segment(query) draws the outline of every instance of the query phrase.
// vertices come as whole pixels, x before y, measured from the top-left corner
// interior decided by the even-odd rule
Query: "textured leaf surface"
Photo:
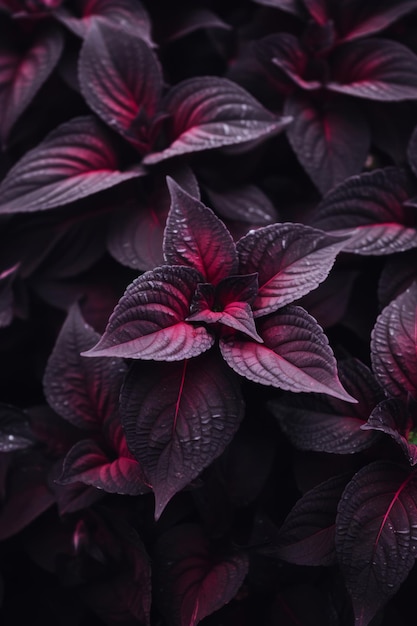
[[[390,436],[400,447],[406,456],[409,463],[412,465],[417,465],[417,446],[414,442],[415,436],[414,420],[416,412],[414,406],[414,411],[410,410],[410,406],[401,400],[392,398],[383,401],[377,406],[371,414],[367,423],[362,426],[363,430],[378,431],[382,432]]]
[[[49,134],[45,140],[35,148],[26,153],[8,173],[0,186],[0,213],[19,213],[46,210],[75,201],[118,184],[126,180],[143,175],[139,169],[123,172],[118,170],[116,155],[108,137],[99,123],[92,117],[79,117],[63,124]]]
[[[172,179],[168,179],[168,185],[171,196],[171,206],[167,220],[163,244],[165,261],[173,265],[184,265],[195,269],[205,278],[205,282],[216,284],[228,276],[237,272],[238,262],[235,245],[231,236],[224,224],[216,217],[212,211],[197,199],[192,197],[176,183]]]
[[[248,559],[244,553],[215,554],[200,526],[192,524],[182,524],[164,534],[159,540],[157,546],[158,593],[163,611],[175,626],[195,626],[205,617],[215,612],[234,598],[248,573]]]
[[[268,197],[259,187],[249,184],[244,184],[239,186],[228,187],[225,189],[206,188],[206,192],[214,209],[222,218],[234,221],[243,221],[247,223],[259,225],[265,225],[279,221],[277,211],[274,205]]]
[[[258,272],[259,289],[253,307],[255,317],[266,315],[299,298],[316,288],[329,274],[337,254],[344,247],[344,240],[337,237],[330,236],[318,230],[299,224],[286,223],[270,225],[251,232],[236,243],[240,262],[240,272],[247,274]]]
[[[143,163],[152,164],[169,158],[187,153],[233,145],[268,137],[279,132],[292,121],[287,117],[277,117],[267,110],[244,89],[227,79],[215,77],[199,77],[186,80],[175,86],[167,95],[163,109],[172,116],[172,143],[166,150],[145,156]]]
[[[141,276],[128,286],[110,318],[104,334],[95,347],[83,354],[90,357],[103,356],[116,356],[149,360],[176,361],[196,356],[213,346],[214,339],[204,327],[192,325],[185,322],[196,286],[201,280],[199,273],[191,268],[178,266],[162,266]]]
[[[135,35],[127,33],[121,34],[120,30],[95,23],[90,27],[81,51],[79,65],[79,79],[82,92],[89,106],[111,127],[127,139],[139,149],[146,149],[151,140],[150,135],[152,120],[157,111],[162,91],[162,72],[156,57],[146,44]]]
[[[366,159],[370,142],[370,135],[368,126],[361,112],[354,102],[321,96],[317,99],[307,94],[295,93],[287,99],[284,110],[285,114],[292,116],[293,120],[287,131],[289,141],[301,165],[322,194],[343,181],[348,177],[360,172]]]
[[[371,463],[359,471],[345,489],[340,502],[336,523],[336,549],[346,584],[351,596],[357,626],[367,626],[378,610],[395,594],[413,566],[417,547],[417,505],[416,474],[400,466],[383,461]]]
[[[406,171],[398,168],[389,167],[352,177],[327,194],[315,211],[313,225],[326,231],[331,231],[337,234],[350,236],[344,247],[344,251],[365,255],[377,255],[390,254],[417,247],[417,208],[404,206],[415,188],[413,181]]]
[[[155,517],[159,518],[166,505],[175,494],[187,485],[222,452],[237,430],[243,416],[243,400],[234,375],[224,364],[217,353],[199,356],[198,362],[193,360],[169,364],[137,364],[130,370],[121,393],[121,410],[123,423],[129,448],[143,467],[154,492],[156,501]]]
[[[415,282],[409,288],[386,307],[377,319],[371,338],[371,355],[373,369],[380,383],[387,392],[392,396],[406,399],[408,393],[417,398],[417,356],[416,352],[417,338],[416,332],[417,324],[416,318],[417,314],[417,283]]]
[[[332,80],[327,84],[327,88],[333,91],[367,99],[386,101],[398,101],[417,98],[417,58],[412,51],[400,43],[379,38],[375,40],[370,39],[345,45],[337,50],[332,59]]]
[[[326,393],[346,401],[355,401],[343,388],[338,378],[336,362],[326,337],[316,321],[303,308],[289,305],[273,315],[258,321],[258,331],[265,343],[261,344],[241,339],[235,334],[220,340],[221,352],[226,361],[236,372],[252,381],[295,392],[311,392]]]

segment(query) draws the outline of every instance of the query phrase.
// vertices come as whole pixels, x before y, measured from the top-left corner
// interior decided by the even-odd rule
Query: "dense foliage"
[[[174,6],[167,0],[0,0],[0,621],[2,625],[107,626],[328,626],[400,626],[409,624],[417,578],[417,45],[417,0],[182,0]]]

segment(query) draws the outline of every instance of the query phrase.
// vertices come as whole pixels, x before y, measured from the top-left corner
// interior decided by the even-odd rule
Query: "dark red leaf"
[[[369,39],[347,44],[337,49],[332,58],[332,78],[326,85],[327,89],[341,93],[372,100],[393,101],[398,101],[417,98],[417,56],[403,45],[397,42],[378,38],[378,40]]]
[[[338,503],[349,479],[348,475],[340,475],[330,479],[309,491],[298,500],[281,527],[276,539],[278,545],[267,549],[268,553],[295,564],[311,566],[330,566],[336,564],[335,541],[335,523]]]
[[[135,459],[125,456],[112,460],[94,440],[86,439],[75,444],[66,456],[63,464],[62,473],[58,480],[59,483],[66,485],[76,482],[80,482],[108,492],[129,495],[138,495],[148,492],[150,488],[146,485],[143,473],[139,464]]]
[[[356,359],[341,361],[339,369],[340,380],[347,392],[358,401],[356,405],[339,399],[326,396],[314,398],[302,396],[295,396],[270,402],[270,407],[274,415],[278,420],[282,429],[297,448],[307,450],[337,454],[353,454],[369,447],[375,439],[375,435],[365,432],[361,428],[366,422],[376,405],[384,399],[384,393],[371,372],[366,366]]]
[[[116,26],[121,32],[121,37],[130,33],[144,40],[148,45],[152,45],[150,20],[146,10],[139,0],[78,0],[72,4],[71,8],[76,10],[74,15],[67,7],[63,6],[56,10],[54,15],[74,33],[80,37],[84,38],[93,24]]]
[[[11,405],[0,403],[0,452],[11,452],[31,447],[35,443],[35,438],[30,428],[28,416],[20,409]]]
[[[350,239],[345,244],[344,251],[365,255],[382,255],[395,253],[417,247],[417,208],[404,206],[404,202],[413,194],[416,185],[406,171],[395,167],[388,167],[350,178],[326,195],[315,211],[313,221],[315,227],[341,235],[349,235]]]
[[[63,38],[61,32],[56,29],[46,29],[39,32],[33,42],[22,51],[12,40],[10,44],[6,41],[1,42],[0,47],[0,109],[2,113],[0,117],[0,141],[5,145],[9,134],[16,121],[26,109],[55,67],[60,57],[63,47]]]
[[[334,99],[320,92],[320,98],[309,94],[297,93],[288,98],[285,105],[285,114],[292,116],[293,120],[287,131],[289,141],[300,163],[319,190],[323,194],[349,177],[360,172],[362,168],[369,150],[370,138],[369,128],[361,112],[353,101]]]
[[[0,214],[40,211],[70,203],[133,178],[143,175],[142,171],[138,168],[123,172],[118,170],[116,155],[108,137],[101,125],[92,117],[79,117],[66,122],[50,133],[44,141],[35,148],[26,153],[8,173],[0,186]]]
[[[229,80],[212,76],[214,77],[197,77],[186,80],[173,87],[166,97],[163,109],[172,116],[171,146],[162,151],[147,155],[142,161],[146,164],[154,164],[168,158],[194,152],[239,144],[268,137],[283,130],[292,120],[288,117],[278,117],[270,112],[241,87]]]
[[[237,272],[238,262],[235,245],[231,236],[224,224],[216,217],[212,211],[197,199],[191,196],[172,179],[167,180],[171,196],[171,207],[167,219],[163,245],[165,261],[170,264],[187,266],[195,269],[203,276],[206,282],[216,284],[228,276]]]
[[[239,590],[248,572],[248,559],[244,553],[215,554],[201,528],[195,524],[182,524],[165,533],[157,542],[157,561],[158,599],[163,612],[174,626],[195,626],[205,617],[216,611],[233,599]]]
[[[271,225],[251,231],[236,244],[240,262],[239,267],[242,274],[258,273],[259,290],[253,304],[254,316],[259,317],[271,313],[308,293],[317,287],[328,275],[338,253],[345,245],[345,240],[337,237],[330,236],[320,231],[301,224],[286,223]]]
[[[366,431],[380,431],[390,436],[401,448],[411,465],[417,465],[417,439],[414,426],[415,410],[411,410],[410,403],[408,406],[404,401],[397,399],[389,399],[383,401],[374,409],[369,418],[367,423],[362,426],[362,429]]]
[[[214,344],[214,339],[203,326],[195,326],[186,322],[192,298],[197,285],[201,280],[199,273],[191,268],[179,266],[163,266],[144,274],[129,285],[110,318],[104,334],[96,346],[82,355],[91,357],[104,356],[114,356],[150,360],[175,361],[196,356],[209,349]]]
[[[299,39],[295,36],[289,33],[278,33],[267,37],[260,41],[257,46],[257,52],[261,62],[265,63],[272,76],[274,75],[274,69],[271,64],[284,73],[295,85],[304,90],[312,90],[319,89],[322,85],[322,80],[315,76],[310,71],[310,61],[308,52],[304,49]]]
[[[107,124],[118,132],[141,151],[146,151],[152,143],[152,124],[158,108],[163,86],[162,73],[158,60],[151,50],[140,38],[130,33],[121,33],[119,29],[102,24],[94,23],[88,31],[81,51],[79,63],[79,79],[82,92],[88,104]]]
[[[241,338],[235,334],[221,339],[220,346],[222,354],[229,366],[239,374],[255,382],[276,387],[294,392],[308,392],[325,393],[349,402],[357,402],[343,388],[338,378],[336,361],[325,335],[314,319],[303,308],[289,305],[273,315],[259,321],[257,330],[265,343],[261,344]]]
[[[414,564],[417,546],[417,506],[416,473],[388,462],[382,461],[371,463],[359,471],[347,486],[340,501],[336,523],[336,550],[348,590],[351,595],[357,626],[367,626],[376,613],[398,590]]]
[[[392,396],[406,399],[408,392],[417,399],[417,356],[416,351],[417,337],[416,333],[417,323],[417,283],[415,282],[410,287],[387,306],[382,312],[378,318],[372,333],[371,342],[371,354],[373,369],[382,387]]]
[[[244,405],[235,376],[224,364],[217,353],[200,356],[197,362],[193,360],[181,363],[137,364],[130,370],[121,393],[121,410],[123,423],[129,448],[143,467],[155,495],[155,516],[157,520],[167,504],[175,494],[189,484],[206,467],[221,454],[237,430],[242,419]]]

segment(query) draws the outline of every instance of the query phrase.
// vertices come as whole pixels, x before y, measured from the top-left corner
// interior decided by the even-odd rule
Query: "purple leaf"
[[[390,101],[398,101],[417,98],[417,57],[413,52],[400,43],[380,38],[377,40],[369,39],[347,44],[338,48],[332,57],[332,79],[326,85],[327,89],[354,96],[373,100]]]
[[[417,126],[413,132],[409,140],[407,149],[407,153],[408,161],[415,176],[417,176]]]
[[[35,148],[26,153],[8,173],[0,186],[0,213],[4,214],[39,211],[70,203],[118,184],[124,181],[140,176],[144,173],[138,168],[134,170],[122,172],[118,170],[116,155],[107,135],[97,121],[92,117],[79,117],[66,122],[50,133],[44,141]]]
[[[91,362],[80,356],[80,352],[87,350],[99,339],[99,334],[85,323],[77,306],[73,306],[62,328],[47,364],[43,380],[45,395],[50,406],[65,419],[79,428],[91,430],[100,430],[108,422],[118,422],[118,394],[126,369],[122,361],[117,359],[98,359]],[[113,433],[117,442],[121,434]],[[116,424],[115,430],[122,430]]]
[[[104,334],[96,346],[83,354],[90,357],[103,356],[116,356],[148,360],[176,361],[196,356],[209,349],[214,344],[214,339],[203,326],[194,326],[186,322],[192,298],[197,285],[201,280],[199,273],[191,268],[178,266],[164,266],[145,273],[128,286],[110,318]]]
[[[297,93],[289,97],[285,104],[285,114],[292,116],[294,121],[287,130],[288,139],[302,166],[318,189],[323,194],[349,177],[360,172],[367,156],[370,142],[370,135],[368,125],[361,112],[353,101],[331,98],[320,91],[320,98],[309,94]]]
[[[275,8],[287,12],[297,15],[299,15],[301,11],[300,8],[300,3],[296,0],[253,0],[258,4],[259,4]]]
[[[22,450],[30,447],[35,443],[35,438],[29,425],[28,416],[22,411],[16,407],[6,404],[0,403],[0,453],[11,452],[18,450]]]
[[[19,264],[0,272],[0,328],[8,326],[12,322],[14,314],[14,301],[13,284],[19,273]]]
[[[156,115],[162,91],[162,73],[158,60],[146,44],[135,35],[128,33],[122,34],[119,29],[94,23],[88,31],[81,51],[79,63],[79,79],[82,92],[89,106],[109,125],[134,145],[140,152],[146,152],[153,144],[153,121]]]
[[[209,9],[201,7],[185,6],[184,8],[178,5],[168,19],[161,24],[163,31],[163,40],[167,42],[175,41],[189,34],[201,29],[215,29],[230,30],[231,27],[216,14]]]
[[[142,465],[155,494],[155,519],[159,518],[166,505],[176,493],[189,484],[206,467],[221,454],[237,430],[242,419],[244,405],[235,376],[225,365],[217,353],[200,356],[197,362],[187,360],[182,363],[137,364],[130,371],[121,392],[121,412],[128,445],[134,455]]]
[[[323,82],[320,78],[320,73],[311,71],[312,63],[309,58],[308,52],[304,49],[299,39],[290,33],[279,33],[267,37],[259,42],[257,49],[261,62],[266,63],[268,69],[273,77],[274,71],[274,66],[284,73],[295,85],[304,90],[315,90],[320,88]]]
[[[325,393],[349,402],[357,402],[343,388],[338,378],[336,361],[325,335],[314,319],[302,307],[288,306],[276,313],[258,322],[258,331],[265,343],[261,344],[241,338],[237,334],[224,337],[220,342],[221,352],[228,365],[239,374],[255,382],[276,387],[294,392],[308,392]]]
[[[378,317],[371,338],[371,356],[373,369],[378,380],[387,393],[392,396],[406,399],[408,392],[417,399],[417,358],[416,349],[417,337],[416,333],[417,323],[417,283],[416,282],[387,306]]]
[[[61,475],[58,482],[65,485],[76,482],[80,482],[108,492],[129,495],[138,495],[148,492],[149,488],[145,482],[144,476],[139,464],[135,459],[124,456],[112,461],[108,456],[94,440],[86,439],[75,444],[65,457]]]
[[[197,77],[186,80],[173,87],[166,97],[163,109],[172,116],[171,146],[162,151],[148,155],[142,160],[146,164],[154,164],[168,158],[194,152],[238,144],[269,137],[283,130],[292,120],[288,117],[277,117],[266,109],[246,91],[241,87],[226,78],[212,77]]]
[[[338,503],[348,480],[348,475],[341,475],[328,480],[309,491],[298,500],[281,527],[276,539],[278,546],[267,549],[268,553],[295,564],[309,566],[330,566],[336,563],[335,544],[335,523]]]
[[[248,572],[248,559],[244,553],[216,553],[201,529],[197,524],[182,524],[164,533],[157,543],[157,564],[158,598],[163,612],[174,626],[195,626],[205,617],[213,613],[232,600],[239,590]]]
[[[7,45],[7,40],[0,45],[0,108],[2,112],[0,119],[0,141],[5,144],[9,134],[16,121],[26,109],[57,64],[63,48],[63,38],[59,30],[48,29],[40,32],[28,48],[22,52],[17,45]]]
[[[171,208],[168,215],[163,244],[165,261],[169,264],[187,266],[195,269],[203,276],[206,282],[216,284],[228,276],[237,272],[238,262],[235,245],[231,236],[224,224],[216,217],[212,211],[197,199],[192,197],[173,180],[169,178],[167,181],[171,196]]]
[[[326,195],[315,211],[313,222],[315,227],[341,235],[349,235],[350,239],[345,244],[344,251],[365,255],[384,255],[402,251],[417,247],[417,208],[404,206],[404,202],[412,195],[415,185],[405,170],[393,167],[389,167],[350,178]]]
[[[417,505],[416,474],[400,466],[383,461],[372,463],[361,469],[347,486],[340,501],[336,523],[336,548],[340,564],[353,605],[356,626],[367,626],[376,613],[397,591],[414,564],[417,545]]]
[[[301,224],[286,223],[267,226],[250,232],[236,243],[240,262],[239,268],[242,274],[258,273],[259,290],[253,305],[254,316],[259,317],[271,313],[308,293],[317,287],[328,275],[338,253],[345,245],[345,240],[328,235],[323,232]]]
[[[54,15],[74,33],[83,39],[88,33],[90,28],[96,24],[117,27],[121,32],[121,37],[128,34],[132,34],[144,40],[148,45],[152,45],[151,32],[151,25],[149,17],[143,5],[137,0],[79,0],[75,4],[78,15],[74,15],[64,6],[55,11]]]
[[[234,221],[240,221],[254,225],[265,225],[279,221],[277,211],[272,202],[260,188],[251,184],[243,184],[239,186],[227,187],[224,189],[219,189],[211,187],[206,187],[205,190],[212,206],[216,212],[224,219]]]
[[[347,392],[358,401],[356,405],[339,399],[326,396],[314,398],[302,396],[292,396],[287,399],[272,401],[268,404],[283,430],[293,445],[300,449],[337,454],[353,454],[369,447],[374,441],[376,436],[368,432],[364,432],[361,427],[365,424],[374,408],[384,397],[383,391],[368,368],[355,358],[341,362],[339,369],[340,380]]]

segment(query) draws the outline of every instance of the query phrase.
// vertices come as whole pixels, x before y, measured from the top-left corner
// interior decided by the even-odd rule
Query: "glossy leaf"
[[[367,626],[376,613],[398,590],[414,564],[417,547],[417,505],[416,474],[400,466],[383,461],[379,461],[367,465],[358,472],[347,486],[340,501],[336,523],[336,548],[339,561],[353,605],[356,626]]]
[[[320,231],[301,224],[286,223],[267,226],[250,232],[237,243],[240,272],[244,274],[258,273],[259,290],[253,304],[254,316],[258,317],[271,313],[308,293],[317,287],[328,275],[338,253],[344,246],[344,239],[327,235]]]
[[[214,344],[214,339],[203,326],[195,326],[186,322],[193,294],[197,285],[201,280],[199,273],[191,268],[179,266],[162,266],[141,276],[128,286],[110,318],[104,334],[96,346],[83,354],[90,357],[103,356],[115,356],[148,360],[177,361],[195,356],[209,349]]]
[[[305,171],[322,194],[328,191],[348,177],[360,172],[366,159],[370,142],[370,136],[367,124],[361,112],[354,103],[346,100],[331,99],[327,96],[322,96],[318,99],[311,97],[307,94],[297,93],[288,98],[285,105],[285,114],[293,116],[294,120],[287,130],[288,139],[298,159]]]
[[[387,306],[378,317],[373,330],[371,340],[371,355],[373,369],[378,380],[389,395],[405,399],[408,392],[417,399],[417,359],[416,348],[417,338],[416,334],[417,298],[417,283],[416,282]]]
[[[73,119],[63,124],[49,134],[43,142],[25,154],[8,173],[0,186],[0,213],[5,214],[41,211],[67,204],[116,185],[124,181],[141,176],[143,172],[139,169],[123,172],[118,169],[116,155],[108,137],[98,122],[92,117],[87,116]]]
[[[211,77],[197,77],[183,81],[171,89],[164,102],[163,109],[172,116],[171,145],[164,150],[146,156],[143,161],[146,164],[154,164],[168,158],[194,152],[239,144],[266,138],[283,130],[291,121],[289,117],[277,117],[266,109],[243,88],[225,78]]]
[[[243,184],[239,186],[226,187],[225,189],[219,189],[211,187],[205,187],[205,190],[210,200],[210,204],[223,220],[242,221],[249,224],[258,225],[265,225],[279,221],[277,210],[272,202],[264,192],[259,187],[249,184]]]
[[[217,353],[210,353],[197,359],[180,363],[148,364],[137,364],[130,370],[121,393],[121,414],[129,448],[142,466],[155,494],[155,516],[157,520],[167,504],[175,494],[189,484],[206,467],[221,454],[236,432],[243,417],[243,401],[235,376],[224,364]]]
[[[343,388],[338,378],[336,362],[326,337],[316,321],[302,307],[288,306],[273,315],[259,321],[257,329],[264,342],[260,344],[242,338],[237,335],[230,335],[220,340],[221,353],[229,366],[239,374],[255,382],[276,387],[294,392],[308,392],[325,393],[349,402],[357,402]]]
[[[18,450],[22,450],[30,447],[35,443],[35,438],[29,425],[28,416],[21,410],[11,405],[0,403],[0,452],[12,452]]]

